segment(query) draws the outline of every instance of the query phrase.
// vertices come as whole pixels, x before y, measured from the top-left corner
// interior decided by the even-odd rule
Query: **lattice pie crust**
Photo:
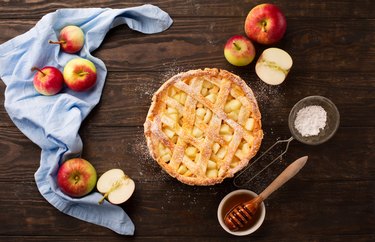
[[[255,156],[260,146],[263,135],[261,127],[261,115],[256,100],[252,91],[241,78],[225,70],[210,69],[193,70],[177,74],[164,83],[155,94],[144,125],[144,130],[147,142],[151,155],[166,172],[185,184],[194,185],[212,185],[222,182],[224,178],[231,177],[248,164],[250,159]]]

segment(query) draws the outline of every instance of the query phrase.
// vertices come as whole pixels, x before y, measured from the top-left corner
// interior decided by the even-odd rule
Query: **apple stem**
[[[79,76],[83,76],[91,73],[87,72],[81,72],[80,71]]]
[[[241,48],[237,43],[233,42],[233,44],[237,50],[241,50]]]
[[[267,22],[263,20],[261,23],[263,32],[267,32],[266,25],[267,27]]]
[[[77,174],[74,178],[75,182],[76,185],[79,181],[80,180],[78,175]]]
[[[37,67],[33,67],[32,66],[31,71],[37,71],[43,74],[43,76],[47,76],[46,75],[42,70]]]
[[[64,44],[67,42],[63,40],[57,41],[55,41],[49,40],[49,43],[52,44]]]
[[[109,194],[109,192],[108,192],[106,193],[105,193],[101,199],[100,199],[98,203],[99,205],[103,204],[104,200],[106,199]]]

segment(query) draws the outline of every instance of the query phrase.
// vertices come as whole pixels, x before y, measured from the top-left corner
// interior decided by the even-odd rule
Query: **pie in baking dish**
[[[230,177],[246,166],[251,158],[255,156],[260,146],[263,135],[261,124],[261,115],[256,100],[252,91],[241,78],[225,70],[207,69],[193,70],[177,74],[164,83],[154,95],[144,126],[144,132],[151,155],[168,174],[186,184],[193,185],[212,185],[222,182],[225,178]]]

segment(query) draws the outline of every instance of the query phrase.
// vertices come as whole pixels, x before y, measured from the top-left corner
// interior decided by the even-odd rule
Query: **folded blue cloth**
[[[167,13],[152,5],[144,5],[137,7],[122,9],[104,9],[100,8],[78,9],[62,9],[46,15],[29,31],[8,41],[0,46],[0,76],[6,85],[5,96],[5,108],[13,122],[27,137],[41,148],[41,155],[40,166],[35,175],[36,183],[40,192],[48,202],[61,211],[74,217],[109,228],[120,234],[133,235],[134,231],[134,225],[122,208],[106,202],[102,205],[98,205],[101,195],[94,192],[87,196],[78,199],[67,196],[61,192],[56,183],[56,176],[59,165],[69,158],[79,156],[83,145],[78,133],[82,121],[99,101],[104,84],[107,72],[105,65],[100,59],[93,57],[90,53],[100,46],[107,32],[112,28],[122,24],[127,24],[131,29],[149,34],[161,32],[170,27],[172,20]],[[56,96],[44,96],[37,93],[33,86],[33,77],[35,73],[30,71],[33,66],[54,66],[62,70],[65,64],[77,55],[90,60],[97,66],[97,82],[95,87],[86,92],[79,93],[71,91],[66,88]],[[76,25],[81,27],[85,34],[85,44],[82,50],[75,55],[64,53],[55,45],[49,45],[47,41],[57,39],[60,29],[67,25]]]

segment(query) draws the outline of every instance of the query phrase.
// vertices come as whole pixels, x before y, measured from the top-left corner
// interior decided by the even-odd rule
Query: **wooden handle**
[[[308,156],[305,156],[298,159],[291,164],[273,181],[259,196],[260,197],[264,200],[270,195],[284,184],[289,180],[296,175],[305,164],[307,162]]]

